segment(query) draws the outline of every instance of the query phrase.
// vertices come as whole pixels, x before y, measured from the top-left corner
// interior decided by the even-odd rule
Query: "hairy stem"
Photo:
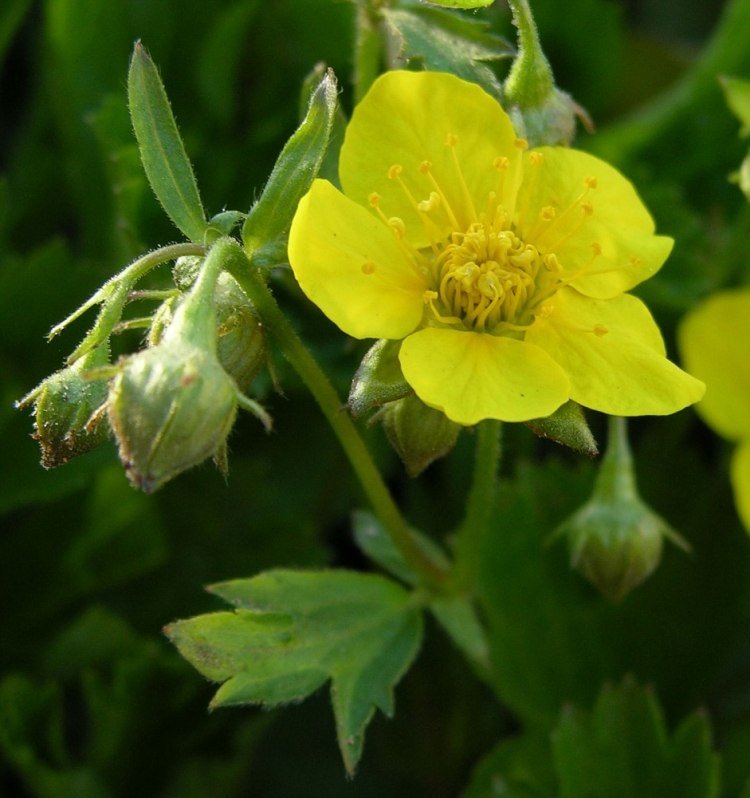
[[[226,260],[226,268],[235,278],[254,304],[264,326],[313,395],[340,442],[372,507],[401,554],[427,587],[440,589],[447,579],[447,573],[430,559],[416,542],[385,484],[350,416],[342,410],[342,403],[327,377],[284,316],[259,272],[252,265],[240,247],[236,245],[231,259]]]

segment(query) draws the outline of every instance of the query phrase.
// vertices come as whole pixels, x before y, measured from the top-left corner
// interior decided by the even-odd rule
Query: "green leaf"
[[[195,177],[181,138],[163,85],[155,65],[141,44],[137,42],[134,48],[128,78],[128,100],[130,113],[145,172],[155,195],[176,227],[192,241],[202,243],[207,224]]]
[[[557,798],[556,779],[552,763],[550,743],[548,735],[537,732],[526,732],[519,736],[502,742],[480,761],[474,771],[470,784],[462,794],[462,798]]]
[[[419,61],[425,69],[450,72],[466,80],[477,83],[498,98],[501,93],[500,83],[494,73],[484,62],[512,56],[512,48],[505,40],[488,32],[486,22],[468,19],[440,9],[418,8],[407,10],[385,8],[381,11],[399,46],[398,57],[406,62]]]
[[[706,717],[696,714],[686,719],[670,739],[662,711],[650,690],[639,687],[627,679],[619,688],[605,687],[590,714],[572,707],[565,710],[553,736],[553,753],[560,784],[559,798],[662,798],[667,795],[678,795],[682,798],[718,798],[718,761],[710,746],[710,731]]]
[[[31,0],[6,0],[0,13],[0,71],[6,54],[6,53],[31,6]]]
[[[430,599],[429,608],[438,622],[454,643],[483,674],[489,667],[489,647],[484,630],[469,599],[464,596],[456,595]],[[353,515],[353,534],[358,547],[371,559],[390,573],[410,585],[417,585],[418,577],[406,562],[377,518],[367,511],[356,511]],[[425,554],[442,569],[448,568],[449,562],[444,552],[434,541],[416,530],[411,530],[412,535]]]
[[[495,0],[428,0],[431,4],[447,8],[472,9],[486,7],[492,4]]]
[[[211,703],[212,707],[249,704],[276,705],[304,699],[329,679],[339,745],[347,771],[352,774],[362,753],[365,729],[377,708],[390,717],[393,713],[393,688],[408,668],[419,649],[422,633],[421,613],[408,592],[383,577],[346,571],[301,572],[274,570],[250,579],[231,581],[212,586],[209,590],[237,607],[237,611],[214,613],[175,623],[164,630],[183,656],[206,677],[222,684]]]
[[[246,251],[252,252],[272,243],[287,233],[299,201],[308,190],[318,173],[329,143],[337,108],[337,83],[332,70],[328,70],[311,97],[306,117],[284,147],[275,164],[268,181],[260,197],[250,210],[242,230],[242,237]]]
[[[724,91],[727,104],[731,110],[740,121],[742,125],[740,135],[743,137],[750,135],[750,80],[744,80],[732,77],[722,76],[720,79],[720,83]]]

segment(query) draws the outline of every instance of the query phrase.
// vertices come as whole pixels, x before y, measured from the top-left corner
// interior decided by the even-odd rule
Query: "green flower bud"
[[[197,346],[187,341],[181,341],[169,333],[179,328],[179,315],[168,329],[161,343],[126,359],[110,387],[108,405],[109,420],[119,445],[119,453],[129,479],[134,486],[149,494],[183,471],[216,454],[222,447],[233,425],[237,408],[237,388],[209,348]]]
[[[608,447],[597,478],[591,499],[556,530],[555,535],[567,537],[571,564],[591,582],[610,600],[619,601],[651,574],[660,562],[665,536],[683,548],[689,547],[675,531],[643,502],[637,492],[631,455],[627,440],[624,419],[611,417]]]
[[[120,456],[131,483],[147,492],[152,492],[183,471],[212,456],[225,465],[225,443],[234,421],[238,404],[254,412],[267,426],[271,421],[259,406],[242,395],[233,379],[224,369],[217,353],[217,315],[215,309],[215,297],[226,250],[237,246],[230,239],[221,239],[212,249],[201,266],[190,290],[174,311],[173,317],[155,346],[125,359],[110,386],[108,404],[109,419],[118,443]]]
[[[71,365],[53,374],[16,404],[20,409],[34,402],[35,430],[32,437],[39,442],[41,450],[41,464],[48,469],[63,465],[76,456],[86,453],[104,442],[108,438],[109,429],[104,416],[100,411],[107,399],[107,385],[103,380],[88,379],[86,373],[106,365],[109,361],[108,345],[102,345],[92,350]]]
[[[442,412],[429,407],[423,403],[412,393],[405,398],[389,403],[383,408],[378,417],[382,422],[387,438],[402,460],[410,477],[416,477],[437,459],[446,455],[454,447],[462,427],[447,418]]]
[[[214,307],[217,323],[217,353],[222,366],[234,379],[240,390],[246,390],[266,361],[266,343],[261,323],[250,300],[233,277],[228,272],[222,272],[218,277],[214,294]],[[182,257],[176,262],[173,272],[173,279],[180,290],[187,290],[194,284],[203,260],[197,257]],[[160,318],[157,312],[152,331]]]

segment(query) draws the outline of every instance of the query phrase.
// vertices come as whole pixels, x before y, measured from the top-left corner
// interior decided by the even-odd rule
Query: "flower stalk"
[[[327,377],[284,316],[260,274],[240,247],[236,246],[226,253],[225,267],[237,281],[253,303],[265,327],[313,395],[340,442],[359,480],[363,490],[394,544],[414,571],[419,574],[425,586],[440,590],[447,580],[447,573],[427,556],[412,536],[406,522],[394,501],[354,424],[348,414],[341,412],[342,403]]]

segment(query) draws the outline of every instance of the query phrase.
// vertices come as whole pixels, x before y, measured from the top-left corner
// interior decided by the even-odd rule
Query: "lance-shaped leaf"
[[[242,236],[246,251],[255,252],[287,233],[299,201],[308,190],[317,175],[327,149],[336,115],[337,101],[337,83],[332,70],[328,70],[311,97],[307,113],[303,121],[284,147],[258,200],[251,209],[243,227]]]
[[[202,244],[207,224],[194,173],[176,124],[165,90],[155,65],[141,44],[136,41],[128,77],[128,99],[130,114],[146,176],[157,198],[176,227],[192,241]]]
[[[217,612],[174,623],[165,630],[182,655],[210,680],[223,683],[211,703],[212,707],[249,704],[277,705],[302,700],[329,680],[338,740],[347,771],[352,774],[362,753],[365,729],[377,707],[389,717],[394,713],[393,688],[411,664],[419,648],[422,634],[422,616],[410,593],[384,577],[345,571],[301,572],[276,570],[246,580],[235,580],[212,586],[209,590],[237,607],[236,612]]]

